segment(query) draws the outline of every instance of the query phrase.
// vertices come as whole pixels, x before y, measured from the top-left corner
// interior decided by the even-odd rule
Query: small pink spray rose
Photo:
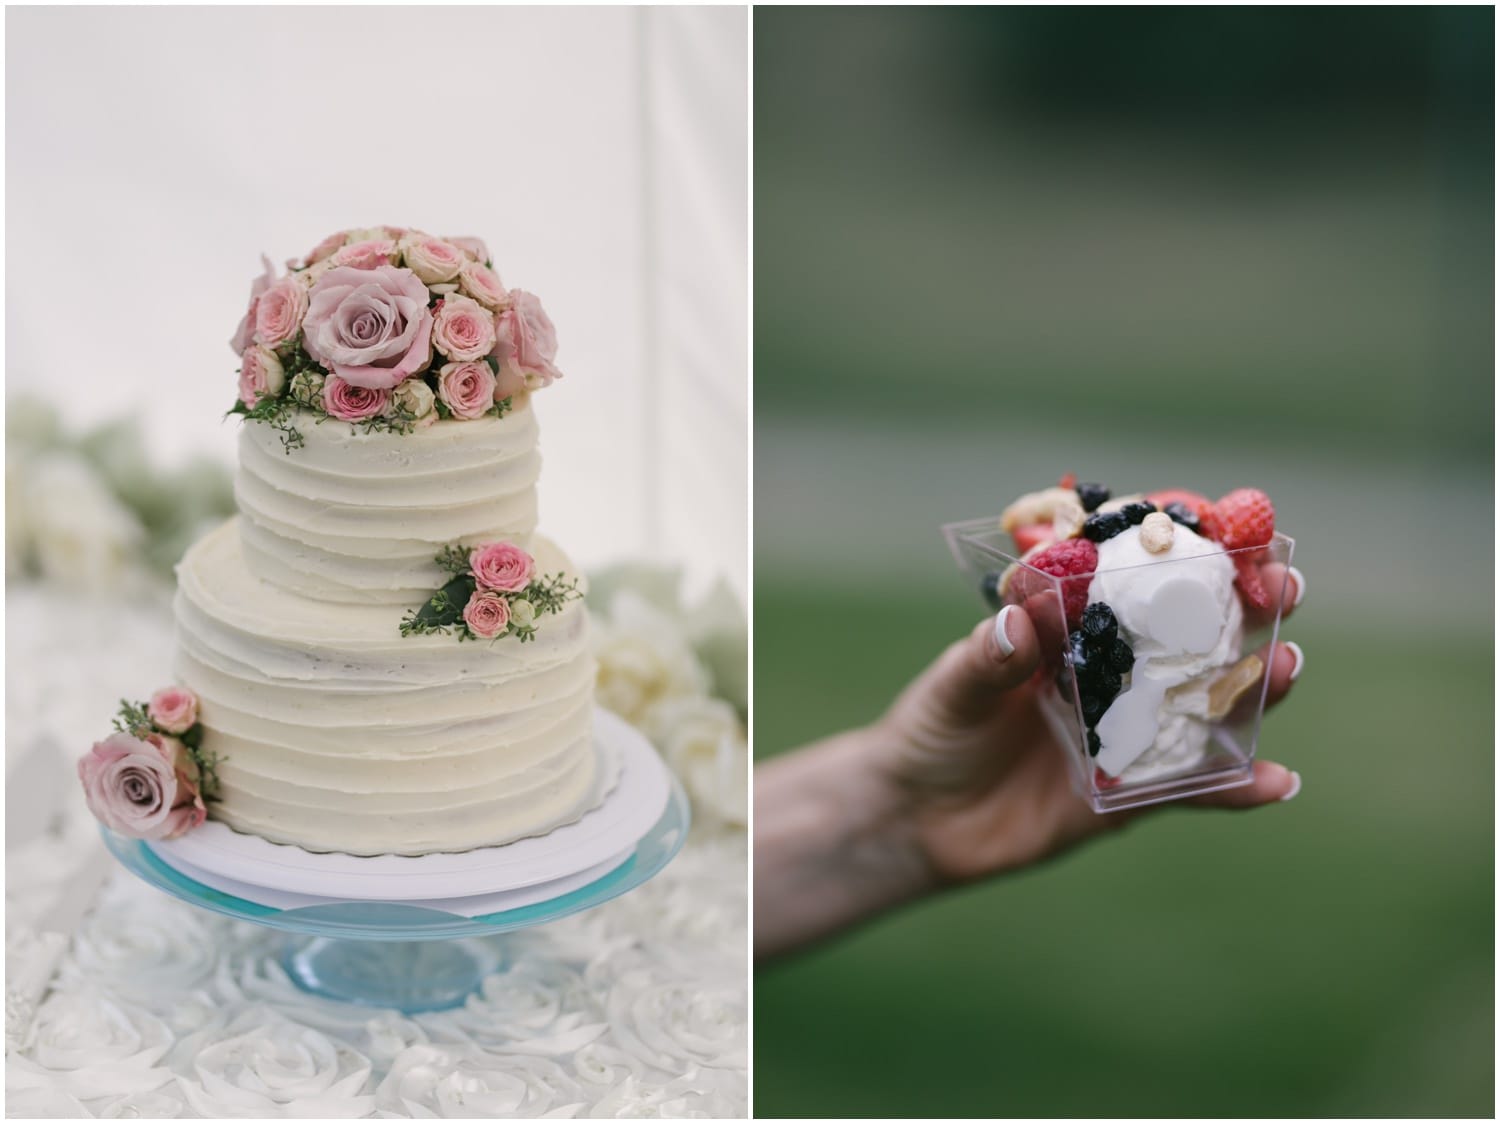
[[[518,592],[526,588],[534,575],[535,561],[530,554],[511,543],[497,542],[476,547],[470,554],[470,569],[480,589],[504,592]]]
[[[510,608],[505,599],[495,593],[477,589],[472,595],[463,612],[465,622],[471,632],[482,639],[493,639],[505,630],[510,621]]]
[[[198,721],[198,698],[191,690],[175,686],[161,689],[153,694],[148,704],[147,713],[153,725],[169,734],[184,734]]]

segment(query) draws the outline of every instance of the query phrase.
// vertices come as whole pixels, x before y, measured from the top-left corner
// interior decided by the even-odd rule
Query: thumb
[[[1029,616],[1019,606],[1004,607],[995,617],[981,621],[967,637],[952,644],[922,678],[932,706],[956,724],[965,725],[980,721],[993,714],[996,696],[1025,682],[1036,669],[1039,659],[1039,644]]]

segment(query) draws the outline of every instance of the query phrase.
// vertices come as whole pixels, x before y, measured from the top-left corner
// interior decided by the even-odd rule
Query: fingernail
[[[1294,642],[1286,642],[1285,646],[1293,652],[1295,661],[1289,677],[1290,682],[1296,682],[1304,667],[1305,657],[1300,645]]]
[[[1295,597],[1293,603],[1293,608],[1299,607],[1304,598],[1306,589],[1306,581],[1301,571],[1296,566],[1288,567],[1288,574],[1295,581],[1296,587]]]
[[[1291,800],[1299,794],[1302,784],[1299,772],[1291,771],[1291,777],[1292,783],[1290,788],[1280,799],[1281,802],[1286,802]]]
[[[994,637],[1002,658],[1008,657],[1014,652],[1015,646],[1007,634],[1007,622],[1018,610],[1018,606],[1011,605],[1003,608],[996,616],[994,626]]]

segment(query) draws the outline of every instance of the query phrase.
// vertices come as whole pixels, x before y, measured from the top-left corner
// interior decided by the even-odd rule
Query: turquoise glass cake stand
[[[552,899],[496,913],[472,917],[410,904],[379,902],[336,902],[281,910],[227,894],[188,877],[159,858],[147,843],[102,830],[107,847],[125,867],[146,882],[194,906],[288,933],[280,961],[294,982],[309,993],[344,1001],[411,1014],[460,1005],[485,977],[504,966],[503,934],[556,920],[603,903],[634,889],[661,871],[682,847],[690,821],[689,803],[675,777],[665,811],[624,862],[592,882]]]

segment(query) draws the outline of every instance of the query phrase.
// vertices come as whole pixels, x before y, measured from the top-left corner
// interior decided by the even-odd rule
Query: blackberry
[[[1146,516],[1157,511],[1157,507],[1152,503],[1145,501],[1134,501],[1124,505],[1118,509],[1119,513],[1125,516],[1130,525],[1138,525],[1142,523]]]
[[[1082,631],[1075,630],[1069,634],[1068,648],[1065,657],[1065,662],[1074,668],[1076,674],[1082,675],[1088,672],[1091,662],[1088,648],[1087,639]]]
[[[1181,502],[1175,501],[1166,505],[1163,510],[1174,522],[1195,532],[1199,531],[1200,523],[1198,515],[1189,507]]]
[[[1134,657],[1133,650],[1127,641],[1122,638],[1116,638],[1106,651],[1103,663],[1109,670],[1117,674],[1122,675],[1130,671],[1134,663]]]
[[[1117,621],[1111,608],[1105,602],[1097,602],[1087,606],[1082,617],[1081,629],[1087,641],[1093,646],[1107,650],[1108,646],[1117,636]]]
[[[1092,685],[1099,695],[1106,699],[1106,708],[1120,693],[1122,682],[1121,675],[1103,667],[1099,667],[1093,672]]]
[[[1003,602],[999,590],[999,584],[1002,576],[999,571],[989,571],[982,577],[980,584],[980,592],[992,611],[998,612],[1002,607]]]
[[[1093,483],[1079,483],[1075,489],[1086,512],[1094,512],[1100,505],[1108,500],[1111,494],[1109,489],[1101,484]]]
[[[1087,730],[1087,738],[1088,752],[1090,757],[1097,757],[1102,747],[1101,739],[1094,729]]]
[[[1099,694],[1090,691],[1080,693],[1080,702],[1086,726],[1095,727],[1109,706],[1110,700],[1102,698]]]
[[[1091,514],[1084,522],[1081,532],[1084,538],[1095,543],[1102,543],[1127,530],[1130,524],[1125,515],[1120,512]]]

